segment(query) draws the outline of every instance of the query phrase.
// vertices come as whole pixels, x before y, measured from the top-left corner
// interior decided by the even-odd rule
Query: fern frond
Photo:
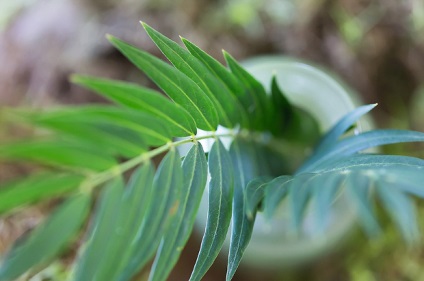
[[[91,200],[100,188],[94,213],[73,268],[73,280],[129,280],[154,257],[149,279],[153,281],[166,280],[177,261],[191,233],[209,174],[207,222],[200,249],[190,280],[201,280],[216,259],[224,244],[231,224],[228,262],[226,280],[232,280],[252,236],[256,215],[261,212],[270,219],[283,205],[291,218],[290,229],[301,235],[303,219],[311,213],[316,217],[316,234],[325,235],[336,196],[346,196],[364,228],[371,236],[379,232],[374,201],[379,200],[393,219],[407,241],[414,242],[419,238],[412,196],[423,197],[424,161],[413,157],[363,154],[365,149],[391,143],[424,141],[424,133],[398,130],[377,130],[344,137],[344,133],[376,105],[363,106],[348,114],[322,138],[309,159],[295,172],[292,168],[303,156],[319,132],[317,122],[311,115],[291,105],[284,95],[284,89],[273,78],[270,93],[230,55],[224,51],[228,69],[188,40],[182,39],[187,50],[144,23],[147,33],[172,64],[167,63],[116,38],[108,36],[111,43],[148,76],[169,98],[164,97],[160,92],[129,83],[85,76],[73,76],[72,80],[112,101],[115,105],[64,107],[38,112],[16,111],[21,120],[41,131],[41,136],[5,144],[0,147],[0,161],[30,161],[42,166],[44,172],[6,184],[0,191],[0,213],[7,213],[21,206],[56,197],[68,197],[46,221],[11,249],[0,265],[0,280],[9,280],[51,261],[81,228],[86,218]],[[152,160],[165,154],[155,172]],[[182,156],[178,153],[186,145],[190,146],[187,154]],[[209,147],[201,145],[205,139],[214,144]]]

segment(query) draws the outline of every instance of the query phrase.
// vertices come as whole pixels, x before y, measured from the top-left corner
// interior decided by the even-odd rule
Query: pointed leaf
[[[147,145],[160,146],[171,140],[173,136],[170,131],[166,122],[155,117],[149,114],[130,109],[124,109],[112,106],[82,106],[78,107],[62,108],[44,113],[35,117],[37,123],[59,129],[63,126],[69,127],[70,119],[74,127],[79,125],[86,126],[90,126],[110,134],[119,133],[119,138],[115,136],[115,139],[123,139],[127,145],[137,146],[133,143],[145,142]],[[117,142],[118,145],[123,142]]]
[[[131,131],[108,124],[101,124],[91,125],[78,122],[68,122],[64,120],[57,120],[52,119],[39,121],[37,125],[54,131],[61,134],[61,136],[69,138],[72,141],[77,142],[87,147],[91,147],[94,149],[101,149],[104,154],[116,157],[122,156],[127,158],[131,158],[147,150],[147,146],[142,138],[141,139],[138,135]]]
[[[120,205],[115,209],[119,214],[114,228],[110,233],[108,248],[108,252],[104,258],[102,263],[97,267],[97,272],[96,276],[97,280],[116,280],[125,268],[132,258],[131,253],[132,253],[131,242],[136,240],[138,232],[140,228],[148,205],[151,198],[150,196],[151,192],[154,174],[154,169],[152,164],[149,162],[134,172],[128,184],[120,201]]]
[[[289,184],[293,181],[293,176],[284,175],[279,177],[278,177],[266,184],[265,188],[264,205],[264,213],[267,218],[271,219],[283,199],[284,199],[288,192],[288,188]]]
[[[107,257],[109,253],[109,249],[111,242],[110,238],[116,230],[117,232],[116,226],[118,222],[120,208],[121,208],[120,202],[123,192],[123,184],[122,179],[115,179],[105,186],[99,199],[98,205],[96,209],[94,221],[90,229],[90,233],[88,239],[82,248],[83,250],[81,257],[78,259],[72,280],[90,280],[94,281],[98,279],[99,270]]]
[[[22,141],[10,144],[0,146],[0,159],[9,160],[27,160],[49,165],[69,167],[79,169],[85,169],[97,171],[101,171],[112,167],[117,164],[113,158],[102,154],[101,151],[96,151],[89,147],[82,146],[74,143],[66,142],[62,140],[37,140],[32,141]]]
[[[110,42],[118,49],[141,70],[147,74],[170,98],[187,110],[194,119],[198,128],[209,131],[213,131],[217,128],[218,122],[217,114],[212,102],[199,87],[187,76],[171,66],[157,58],[130,45],[116,38],[109,36]]]
[[[278,85],[277,81],[275,76],[273,76],[271,84],[271,97],[273,105],[275,109],[272,113],[272,120],[274,121],[271,126],[271,131],[274,135],[278,136],[282,136],[285,128],[286,128],[292,117],[293,113],[292,107],[282,91]]]
[[[76,188],[84,179],[84,177],[79,175],[68,174],[53,172],[46,172],[44,173],[37,174],[21,179],[12,181],[1,186],[0,191],[0,213],[4,213],[22,205],[34,203],[40,200],[55,197],[66,193]]]
[[[376,185],[377,193],[383,204],[386,210],[390,215],[401,231],[403,237],[409,244],[413,244],[419,241],[419,231],[417,222],[415,206],[413,201],[408,196],[398,190],[394,184],[390,184],[384,181]]]
[[[258,210],[262,210],[263,209],[263,205],[262,200],[264,199],[265,195],[265,188],[267,185],[269,181],[268,182],[266,178],[258,178],[249,182],[249,183],[246,188],[245,192],[246,208],[246,213],[248,217],[253,218]]]
[[[180,195],[180,204],[176,214],[170,223],[169,229],[164,236],[159,247],[156,257],[151,270],[149,280],[166,280],[170,272],[175,265],[191,233],[206,183],[207,173],[207,164],[204,152],[200,143],[196,143],[190,150],[184,159],[182,166],[184,182],[182,186],[183,189]]]
[[[69,242],[76,234],[82,225],[88,213],[90,205],[90,196],[87,194],[80,194],[69,199],[55,210],[55,211],[45,222],[40,225],[26,237],[17,242],[6,256],[3,261],[0,268],[0,280],[14,280],[32,267],[46,263],[58,255]]]
[[[324,152],[336,143],[339,139],[357,120],[377,106],[377,104],[371,104],[369,105],[361,106],[347,114],[341,119],[323,136],[318,144],[315,149],[314,154],[320,154]]]
[[[192,134],[196,135],[196,125],[190,114],[180,106],[167,99],[160,93],[150,89],[139,86],[135,84],[112,80],[98,78],[85,76],[80,76],[74,75],[72,78],[72,82],[76,83],[92,90],[116,103],[129,108],[142,111],[153,115],[167,122],[170,131],[173,136],[184,137]]]
[[[364,176],[359,172],[352,172],[346,175],[346,187],[352,201],[355,206],[360,221],[365,230],[370,237],[374,237],[382,232],[377,221],[373,213],[373,208],[371,200],[371,192],[370,190],[371,180],[368,176]]]
[[[208,193],[209,195],[209,207],[206,228],[202,241],[200,249],[190,280],[200,280],[210,267],[218,255],[225,240],[231,219],[233,188],[234,183],[233,174],[231,163],[231,158],[219,139],[213,145],[209,154],[208,164],[211,177]]]
[[[320,176],[316,177],[311,188],[312,195],[311,196],[314,203],[314,209],[316,225],[316,229],[320,234],[324,234],[324,230],[328,227],[329,223],[330,212],[333,201],[336,197],[338,191],[342,185],[342,180],[343,176],[338,173],[332,173],[328,174],[321,174]]]
[[[245,190],[250,180],[258,176],[259,170],[256,164],[255,158],[256,156],[251,149],[250,145],[240,139],[236,139],[232,142],[229,153],[231,158],[234,174],[234,190],[232,218],[231,236],[227,270],[226,280],[231,280],[235,272],[238,267],[244,252],[250,240],[252,234],[255,216],[256,214],[247,215],[245,196]]]
[[[176,43],[144,23],[141,23],[152,40],[176,68],[189,77],[197,84],[210,99],[213,103],[219,117],[220,123],[225,127],[232,128],[241,121],[240,117],[245,117],[247,121],[247,116],[241,115],[241,112],[237,109],[238,102],[235,98],[219,80],[215,78],[211,72],[195,57]]]
[[[293,178],[288,187],[288,192],[287,196],[289,201],[291,221],[292,225],[291,226],[293,230],[297,233],[299,232],[303,217],[310,195],[311,190],[310,186],[311,182],[315,179],[316,175],[312,174],[301,174]]]
[[[259,130],[265,129],[267,125],[269,125],[271,121],[270,119],[273,109],[264,88],[260,82],[259,82],[242,67],[231,55],[224,51],[224,56],[231,71],[242,83],[246,91],[252,102],[251,105],[254,108],[252,117],[255,122],[255,128]]]
[[[117,280],[127,280],[130,278],[151,259],[160,243],[160,239],[169,226],[171,220],[175,216],[180,204],[179,197],[183,183],[183,174],[180,157],[175,150],[171,150],[164,158],[159,166],[154,179],[152,190],[144,218],[141,226],[134,241],[131,242],[131,258]]]
[[[220,63],[208,54],[191,42],[184,38],[180,38],[190,53],[205,65],[212,74],[226,87],[227,91],[231,93],[237,100],[240,105],[240,113],[241,117],[246,115],[248,120],[252,100],[251,100],[240,81],[225,67]],[[242,128],[250,126],[241,121]]]
[[[424,142],[424,133],[414,131],[398,130],[373,130],[375,131],[370,131],[343,139],[336,144],[328,151],[323,155],[315,155],[308,159],[302,167],[296,172],[298,173],[314,171],[318,166],[328,161],[333,161],[338,158],[351,155],[369,148],[389,144],[409,142]]]

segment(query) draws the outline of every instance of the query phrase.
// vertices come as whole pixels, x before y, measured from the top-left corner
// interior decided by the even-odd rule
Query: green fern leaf
[[[231,236],[227,270],[226,280],[231,280],[241,260],[243,253],[249,242],[252,232],[255,218],[253,215],[249,216],[246,211],[245,190],[251,180],[259,175],[258,167],[256,166],[255,155],[252,151],[249,144],[239,139],[235,139],[232,143],[229,152],[232,162],[234,174],[234,190],[232,218]]]
[[[160,93],[150,89],[139,86],[135,84],[111,80],[92,77],[73,75],[71,81],[92,90],[118,104],[126,107],[148,113],[160,119],[166,123],[169,129],[170,133],[174,136],[182,137],[196,134],[197,130],[194,120],[189,113],[180,106],[174,103],[165,97]]]
[[[234,102],[238,111],[240,115],[240,120],[242,120],[240,124],[242,128],[250,128],[249,119],[249,113],[251,113],[251,100],[247,93],[244,89],[242,84],[231,72],[215,59],[188,40],[184,38],[180,38],[190,53],[205,65],[208,69],[221,83],[226,89],[225,92],[230,93],[234,96],[236,100]]]
[[[217,111],[221,125],[228,128],[232,128],[241,122],[240,117],[243,117],[237,109],[237,101],[231,93],[227,92],[227,90],[199,60],[176,43],[158,32],[143,22],[142,25],[152,40],[165,55],[172,64],[179,70],[186,75],[197,84],[210,99],[213,103],[215,108]]]
[[[121,206],[120,202],[123,192],[123,183],[121,179],[115,179],[105,187],[100,198],[100,202],[97,207],[96,214],[90,233],[86,246],[78,262],[74,273],[73,280],[103,280],[98,278],[101,273],[105,259],[107,259],[110,253],[109,250],[112,243],[111,237],[115,236],[117,231],[119,231],[116,227],[118,224],[119,213]]]
[[[84,178],[79,175],[69,174],[54,172],[44,172],[32,175],[27,178],[16,180],[3,184],[0,189],[0,214],[7,212],[23,205],[29,204],[44,199],[60,196],[73,190],[81,184]]]
[[[106,188],[104,196],[101,200],[100,206],[97,212],[98,217],[91,231],[91,236],[87,242],[88,246],[83,255],[80,263],[82,263],[75,276],[75,280],[87,280],[82,278],[94,278],[88,280],[103,280],[107,279],[116,280],[131,259],[132,244],[136,239],[139,228],[145,215],[146,207],[149,202],[154,173],[152,165],[148,162],[136,171],[132,176],[128,185],[124,190],[120,181]],[[108,213],[113,216],[108,221],[102,220],[101,213]],[[100,250],[105,252],[101,259],[95,254],[99,249],[98,247],[104,247]],[[95,241],[102,241],[104,245],[100,245]],[[90,264],[96,265],[90,268]]]
[[[218,123],[218,116],[212,102],[197,85],[188,77],[176,69],[157,58],[134,47],[116,38],[109,36],[110,42],[138,67],[150,77],[170,98],[189,112],[194,119],[198,128],[209,131],[216,130]]]
[[[192,281],[201,279],[210,267],[218,255],[224,242],[229,226],[231,219],[233,188],[234,182],[230,156],[223,145],[220,140],[217,140],[212,147],[209,154],[208,163],[211,178],[208,191],[209,197],[209,203],[208,218],[205,232],[202,241],[199,253],[192,273],[190,279]]]
[[[123,109],[111,106],[82,106],[75,108],[63,108],[41,114],[37,121],[41,124],[60,130],[62,126],[66,126],[72,119],[72,125],[77,126],[78,124],[91,126],[98,129],[102,129],[110,133],[116,133],[117,129],[121,129],[121,134],[120,138],[126,139],[136,143],[140,141],[150,146],[159,146],[171,141],[173,136],[170,131],[169,124],[149,114],[129,109]]]
[[[175,216],[171,219],[169,229],[165,234],[158,249],[155,260],[153,264],[149,279],[153,281],[160,280],[165,280],[176,263],[189,237],[193,227],[197,211],[199,207],[204,189],[206,185],[207,171],[207,164],[204,152],[200,143],[196,143],[190,150],[184,160],[182,165],[184,177],[183,192],[181,192],[179,200],[180,202]]]
[[[170,218],[175,217],[177,211],[180,203],[178,200],[183,188],[183,174],[180,157],[175,150],[171,150],[161,162],[155,175],[152,188],[152,193],[148,202],[146,213],[136,238],[132,243],[131,248],[131,258],[117,280],[128,280],[152,258],[160,243],[162,237],[166,232],[170,223]]]
[[[6,255],[0,267],[0,280],[14,280],[34,266],[40,265],[44,265],[57,256],[76,234],[84,222],[90,206],[90,196],[87,194],[81,194],[70,198],[56,209],[50,217],[33,231],[25,237],[21,238]]]
[[[242,67],[230,54],[224,51],[224,56],[231,71],[237,78],[241,81],[245,91],[249,97],[249,101],[250,100],[254,101],[249,105],[254,107],[253,111],[254,115],[252,118],[255,123],[255,129],[260,130],[260,131],[265,130],[272,120],[270,120],[272,113],[275,109],[272,107],[269,99],[262,84],[261,84]]]
[[[88,148],[78,143],[66,142],[62,140],[31,140],[27,141],[22,141],[11,144],[5,144],[0,147],[0,160],[7,160],[11,161],[22,160],[30,161],[47,165],[72,168],[78,170],[85,169],[91,171],[103,171],[116,165],[116,161],[112,157],[102,154],[102,152],[98,150],[94,150],[90,147]]]

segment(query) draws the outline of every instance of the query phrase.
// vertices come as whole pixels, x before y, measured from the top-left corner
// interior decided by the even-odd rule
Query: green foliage
[[[257,213],[262,211],[268,219],[284,208],[291,218],[289,229],[301,235],[303,221],[307,208],[316,219],[313,231],[317,235],[326,233],[335,198],[342,196],[355,211],[361,224],[370,237],[381,232],[375,210],[379,201],[407,241],[412,244],[419,240],[413,196],[424,197],[424,190],[421,185],[424,180],[424,160],[406,156],[369,154],[364,151],[377,146],[402,142],[424,142],[424,133],[398,130],[378,130],[345,136],[360,117],[370,111],[375,105],[362,106],[348,114],[318,141],[310,157],[294,172],[289,167],[300,159],[293,159],[294,146],[310,149],[319,132],[317,122],[306,112],[290,104],[284,95],[284,85],[278,85],[273,78],[270,93],[231,56],[224,51],[228,69],[185,38],[181,39],[187,50],[144,23],[146,31],[173,66],[116,38],[109,36],[111,42],[162,89],[169,99],[158,92],[128,83],[85,76],[72,76],[73,81],[113,101],[117,105],[76,106],[40,111],[15,111],[27,125],[43,130],[33,138],[6,143],[0,147],[0,161],[28,161],[38,164],[43,171],[5,184],[0,191],[0,213],[10,213],[18,207],[57,197],[67,198],[47,220],[24,238],[20,239],[4,258],[0,268],[0,280],[11,280],[30,270],[39,269],[55,258],[84,225],[92,197],[97,201],[71,274],[74,280],[130,280],[154,258],[148,280],[166,280],[177,261],[192,231],[204,189],[208,183],[208,213],[205,230],[197,259],[190,280],[201,280],[217,257],[229,232],[230,239],[226,280],[233,278],[251,238]],[[156,170],[151,160],[165,153]],[[191,147],[186,155],[178,155],[188,143]],[[202,140],[213,142],[211,148],[203,147]],[[223,133],[216,132],[218,126],[226,128]],[[198,128],[204,131],[197,135]]]

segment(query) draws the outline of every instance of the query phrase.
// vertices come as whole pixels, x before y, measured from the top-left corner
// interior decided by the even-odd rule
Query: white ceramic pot
[[[256,268],[275,269],[296,265],[312,260],[330,251],[346,237],[355,224],[355,216],[354,211],[346,207],[346,198],[340,196],[334,203],[334,211],[329,218],[329,227],[326,233],[318,236],[312,230],[314,223],[313,215],[307,212],[302,228],[304,234],[300,236],[289,235],[287,227],[290,221],[288,214],[283,211],[279,212],[271,222],[267,222],[263,216],[259,213],[256,219],[254,230],[250,243],[244,254],[242,265]],[[305,110],[315,117],[319,124],[321,132],[325,132],[347,113],[359,106],[358,97],[334,76],[300,60],[278,56],[256,58],[243,62],[244,67],[269,90],[272,77],[276,75],[278,83],[291,103]],[[199,211],[195,227],[198,233],[203,233],[206,223],[207,201],[207,192],[205,192]],[[357,131],[366,131],[373,127],[369,119],[361,119]],[[212,141],[202,143],[206,151],[211,147]],[[228,249],[229,241],[228,237],[224,248]],[[226,130],[220,127],[221,132]],[[230,141],[226,140],[227,147]]]

